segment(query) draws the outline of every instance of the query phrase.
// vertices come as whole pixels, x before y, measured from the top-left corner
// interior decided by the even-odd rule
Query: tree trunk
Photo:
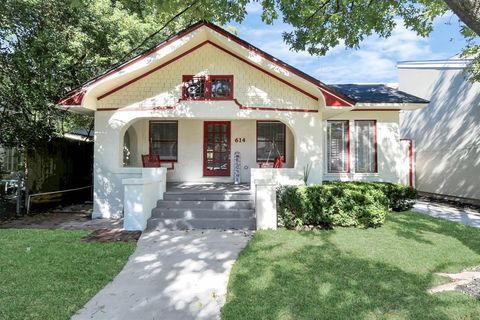
[[[460,19],[464,23],[478,35],[480,35],[480,0],[444,0],[450,8]]]

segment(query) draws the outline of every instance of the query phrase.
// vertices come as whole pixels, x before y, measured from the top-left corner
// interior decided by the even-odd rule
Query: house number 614
[[[245,143],[246,141],[246,139],[244,138],[235,138],[235,142],[238,143]]]

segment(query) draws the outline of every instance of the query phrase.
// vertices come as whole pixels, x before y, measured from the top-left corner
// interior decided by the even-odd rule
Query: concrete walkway
[[[480,228],[480,212],[474,210],[468,209],[460,209],[450,206],[444,204],[422,201],[417,201],[412,210],[421,213],[427,214],[434,217],[442,218],[456,222],[457,222],[475,227]]]
[[[176,231],[163,231],[156,230],[143,233],[136,250],[117,277],[88,302],[72,319],[172,319],[220,319],[220,309],[224,303],[229,273],[238,254],[246,245],[251,236],[251,232],[210,230]]]

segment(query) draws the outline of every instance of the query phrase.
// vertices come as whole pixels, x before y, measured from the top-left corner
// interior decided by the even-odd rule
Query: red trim
[[[256,162],[259,163],[263,163],[263,161],[258,159],[258,141],[259,143],[258,136],[258,132],[259,132],[258,128],[258,124],[263,122],[264,123],[282,123],[283,125],[284,136],[283,145],[283,149],[285,154],[283,154],[284,159],[283,160],[284,164],[286,161],[286,152],[287,154],[286,145],[286,126],[283,122],[274,120],[257,120],[256,123]],[[275,157],[277,156],[276,154]],[[273,160],[272,163],[273,165]]]
[[[208,75],[202,76],[186,75],[182,75],[182,98],[179,100],[233,100],[234,94],[234,75]],[[186,89],[186,82],[194,79],[204,80],[204,97],[196,98],[192,98],[187,96]],[[212,88],[212,81],[216,80],[228,80],[230,83],[230,95],[225,97],[212,97],[211,86]]]
[[[203,176],[230,176],[230,168],[231,162],[230,164],[231,141],[231,121],[204,121],[204,135],[203,158]],[[226,135],[227,133],[227,154],[228,152],[227,168],[226,170],[210,171],[207,170],[207,145],[208,141],[207,140],[208,126],[216,124],[222,124],[227,126]]]
[[[97,100],[100,100],[113,93],[135,82],[168,65],[185,56],[207,44],[209,44],[228,54],[229,54],[245,63],[262,72],[287,85],[291,87],[305,95],[315,100],[319,98],[288,82],[269,72],[257,66],[245,59],[229,51],[214,43],[209,40],[203,42],[179,55],[164,63],[150,70],[145,73],[140,75],[133,79],[113,89],[98,97]]]
[[[342,103],[343,100],[338,99],[337,97],[322,89],[321,89],[323,96],[324,94],[325,100],[325,105],[327,106],[340,107],[345,106],[345,103]],[[350,105],[349,105],[347,106],[352,106]]]
[[[97,112],[106,111],[139,111],[158,110],[167,110],[176,109],[176,105],[170,105],[166,106],[157,106],[141,108],[106,108],[98,109]]]
[[[77,94],[78,90],[85,91],[90,86],[104,78],[114,73],[122,70],[133,63],[143,59],[155,52],[201,27],[205,26],[223,35],[227,38],[235,42],[248,50],[252,51],[271,62],[286,69],[287,70],[313,84],[320,88],[325,97],[326,101],[336,106],[345,105],[353,106],[356,103],[345,95],[343,98],[336,94],[337,93],[319,81],[288,65],[268,54],[252,46],[239,38],[212,24],[203,22],[184,30],[155,48],[140,55],[134,58],[115,69],[111,70],[87,83],[84,87],[68,94],[60,102],[67,101],[71,96]],[[263,72],[268,73],[266,70],[261,69]],[[235,56],[235,54],[227,51],[229,53]],[[212,43],[211,41],[207,40],[207,42]],[[335,101],[336,98],[340,101]],[[222,50],[226,50],[223,47]]]
[[[347,140],[348,157],[347,162],[348,162],[347,169],[347,173],[350,173],[351,171],[351,144],[350,146],[351,140],[350,123],[349,119],[348,121],[347,119],[347,133],[348,131]]]
[[[292,109],[282,108],[260,107],[248,106],[242,105],[237,99],[233,99],[233,100],[241,110],[249,110],[268,111],[276,111],[297,112],[316,113],[318,113],[318,110],[310,109],[300,109],[296,108]]]
[[[356,133],[357,128],[356,126],[357,122],[367,121],[375,123],[374,124],[374,171],[372,172],[364,172],[367,173],[378,173],[378,155],[377,136],[377,120],[373,119],[359,119],[354,121],[356,123],[354,124],[355,130],[355,143],[359,142],[358,141]],[[356,166],[355,169],[355,173],[357,173],[356,170]],[[357,147],[355,144],[355,148]],[[355,160],[357,160],[356,157]]]
[[[58,105],[63,105],[67,106],[74,105],[80,105],[86,92],[84,91],[86,90],[81,90],[57,102]]]
[[[378,135],[377,131],[378,127],[377,124],[377,120],[374,120],[374,139],[375,157],[375,173],[378,173]]]
[[[198,49],[208,43],[207,42],[206,40],[205,42],[201,43],[190,49],[177,56],[166,62],[144,73],[123,84],[113,89],[98,97],[97,100],[100,100],[110,95],[119,90],[124,88],[129,85],[143,78],[172,63],[181,58]]]
[[[402,110],[400,109],[354,109],[350,111],[366,111],[364,112],[369,111],[387,111],[398,112]]]
[[[63,98],[59,101],[67,100],[72,94],[76,94],[79,90],[84,91],[90,86],[96,83],[106,77],[112,74],[120,71],[132,64],[147,57],[152,54],[160,50],[166,46],[188,34],[205,25],[205,21],[197,24],[183,30],[178,33],[171,38],[167,40],[163,43],[154,48],[135,57],[116,68],[112,70],[108,71],[101,75],[95,78],[89,83],[88,82],[81,88],[77,90],[70,93],[67,93],[66,97]]]
[[[409,181],[410,187],[413,187],[413,139],[399,139],[402,141],[408,141],[409,145],[408,155],[409,157]]]
[[[318,113],[318,110],[310,109],[302,109],[294,108],[296,109],[279,108],[261,107],[245,106],[238,102],[235,98],[231,100],[242,110],[250,110],[265,111],[288,112],[297,112],[314,113]],[[114,110],[123,111],[140,111],[157,110],[161,110],[176,109],[176,105],[169,105],[165,106],[157,106],[141,108],[104,108],[96,110],[98,111],[116,111]],[[179,99],[179,102],[184,101],[189,101],[192,99]]]
[[[149,123],[149,153],[151,156],[152,152],[152,124],[155,123],[165,123],[163,122],[175,123],[177,124],[176,128],[177,130],[176,134],[176,138],[177,148],[175,156],[175,160],[162,160],[160,157],[160,162],[165,162],[172,163],[172,167],[173,167],[173,163],[178,161],[178,120],[150,120]]]
[[[356,102],[345,95],[344,98],[337,96],[333,90],[318,80],[281,61],[267,53],[256,48],[247,42],[233,35],[219,27],[213,24],[207,23],[206,26],[219,33],[250,51],[254,52],[263,58],[287,70],[320,88],[321,91],[330,95],[344,102],[348,105],[353,106]],[[345,103],[340,105],[345,106]]]
[[[211,101],[212,100],[232,100],[234,96],[234,75],[209,75],[207,77],[208,91],[207,91],[210,96]],[[230,95],[227,97],[212,97],[211,94],[212,94],[210,91],[212,82],[216,80],[228,80],[230,83]]]
[[[206,98],[206,91],[207,83],[206,76],[182,75],[182,100],[205,100]],[[193,98],[187,97],[186,88],[187,87],[186,84],[187,82],[193,80],[193,79],[204,80],[204,97],[202,98]]]
[[[291,87],[309,97],[315,100],[318,100],[318,97],[305,91],[302,89],[279,77],[274,74],[267,71],[249,61],[238,55],[212,42],[208,40],[207,41],[207,42],[218,49],[234,57],[243,62],[260,71],[281,82]]]

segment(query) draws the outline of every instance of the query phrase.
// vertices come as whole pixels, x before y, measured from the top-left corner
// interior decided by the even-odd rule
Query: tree
[[[462,20],[465,25],[478,35],[480,35],[480,1],[476,0],[445,0],[450,9]]]
[[[480,31],[480,0],[407,0],[403,1],[393,0],[376,1],[372,0],[277,0],[275,1],[262,1],[263,10],[262,19],[267,23],[271,23],[281,15],[284,22],[293,26],[293,31],[283,33],[284,40],[294,51],[304,50],[314,55],[324,55],[330,49],[341,43],[350,48],[358,48],[361,42],[368,36],[375,34],[385,38],[390,36],[400,20],[404,23],[405,27],[414,31],[419,35],[425,37],[429,35],[433,28],[433,22],[435,18],[442,15],[451,10],[458,16],[465,25],[461,31],[469,41],[463,55],[474,59],[470,69],[473,80],[480,80],[480,49],[478,42]]]
[[[112,61],[148,35],[155,28],[155,24],[146,19],[142,20],[130,14],[120,6],[104,0],[79,2],[20,0],[8,0],[0,3],[0,108],[2,127],[0,134],[0,144],[8,146],[25,147],[33,147],[38,141],[47,139],[61,132],[64,123],[62,119],[68,118],[68,122],[90,123],[90,119],[83,119],[79,116],[72,116],[53,107],[54,103],[69,89],[108,67]]]
[[[54,103],[68,91],[98,74],[135,55],[188,25],[202,19],[224,25],[231,21],[241,22],[246,14],[246,5],[253,0],[192,0],[187,2],[178,0],[49,0],[4,0],[0,5],[0,113],[1,119],[0,144],[27,148],[35,146],[36,141],[48,139],[75,125],[88,125],[92,120],[55,109]],[[262,19],[270,24],[280,17],[293,27],[293,31],[284,33],[284,41],[294,50],[305,50],[312,54],[321,55],[340,43],[355,49],[367,35],[378,34],[381,38],[390,36],[399,19],[410,29],[425,37],[432,31],[434,19],[452,9],[466,25],[462,31],[470,42],[464,53],[476,58],[471,70],[476,79],[480,78],[480,48],[478,44],[480,0],[381,0],[262,0]]]
[[[54,103],[71,89],[128,58],[153,45],[199,19],[215,20],[221,23],[234,19],[240,21],[245,15],[245,3],[241,1],[217,6],[217,0],[193,1],[189,3],[177,0],[162,1],[66,0],[4,0],[0,5],[0,114],[1,120],[0,145],[33,148],[38,141],[47,140],[53,136],[61,134],[71,126],[89,126],[91,119],[54,108]]]
[[[480,48],[478,42],[480,31],[480,0],[383,0],[379,1],[371,0],[262,0],[262,19],[266,24],[271,24],[277,19],[281,17],[284,22],[292,26],[293,30],[283,34],[284,41],[295,51],[307,51],[313,55],[324,55],[333,47],[342,44],[349,48],[358,48],[361,42],[368,36],[375,34],[385,38],[390,36],[398,23],[403,23],[405,27],[414,31],[419,35],[424,37],[428,36],[433,29],[433,23],[435,19],[451,10],[458,16],[465,25],[461,30],[469,42],[463,54],[474,60],[470,69],[473,80],[480,80]],[[212,17],[222,24],[231,20],[242,21],[245,14],[245,6],[252,0],[235,1],[208,0],[192,2],[192,9],[189,14],[194,17],[208,19],[208,15],[202,8],[216,10]],[[167,1],[161,0],[154,2],[160,7],[164,6]],[[223,14],[226,10],[230,15]],[[174,7],[179,4],[170,4]]]

